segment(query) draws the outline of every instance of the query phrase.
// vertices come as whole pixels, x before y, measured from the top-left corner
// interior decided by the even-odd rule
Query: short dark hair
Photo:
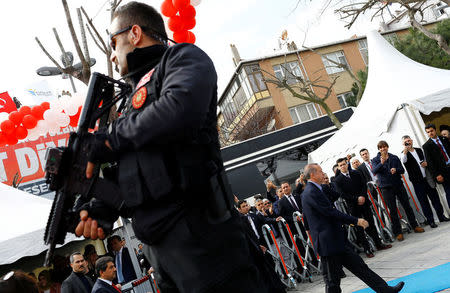
[[[388,147],[389,147],[388,143],[386,141],[382,140],[380,141],[379,141],[377,145],[377,149],[381,149],[380,148],[385,146]]]
[[[107,239],[108,246],[109,245],[111,245],[112,241],[115,239],[119,241],[122,241],[122,238],[118,235],[113,235],[111,236]]]
[[[69,259],[71,264],[74,262],[74,256],[77,255],[83,256],[84,259],[84,256],[79,252],[75,252],[71,254]]]
[[[359,151],[359,155],[360,154],[364,151],[368,151],[368,149],[367,148],[363,148]]]
[[[346,158],[339,158],[338,160],[337,158],[336,164],[339,164],[340,162],[345,161],[348,159]]]
[[[436,130],[436,128],[435,124],[431,123],[430,123],[425,126],[425,130],[430,128],[434,128],[432,129]]]
[[[282,181],[280,186],[284,184],[286,184],[290,185],[291,184],[287,181]]]
[[[402,138],[402,140],[410,138],[412,138],[408,135],[403,135]]]
[[[108,256],[103,256],[96,261],[95,266],[95,270],[97,275],[100,275],[100,271],[106,271],[109,262],[115,263],[112,257]]]
[[[165,29],[164,22],[162,16],[158,13],[156,9],[149,5],[139,2],[133,1],[128,3],[117,8],[114,13],[112,19],[119,18],[119,22],[120,26],[124,28],[128,26],[139,25],[147,36],[152,38],[163,43],[168,39]]]
[[[448,125],[443,124],[439,126],[439,131],[442,132],[444,130],[450,131],[450,126]]]
[[[94,253],[96,253],[96,251],[95,246],[91,244],[87,244],[84,248],[84,257],[86,258],[90,255]]]
[[[0,292],[5,293],[27,292],[28,293],[39,293],[38,286],[36,280],[29,275],[21,271],[13,271],[15,272],[10,272],[0,278]]]
[[[237,204],[237,206],[240,210],[242,204],[247,202],[244,200],[239,200]]]

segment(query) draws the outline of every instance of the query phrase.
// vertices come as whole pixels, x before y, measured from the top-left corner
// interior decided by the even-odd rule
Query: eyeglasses
[[[110,47],[111,47],[114,52],[116,48],[116,40],[114,39],[113,38],[118,35],[132,29],[133,26],[131,25],[129,26],[124,28],[116,32],[109,35],[110,41]]]

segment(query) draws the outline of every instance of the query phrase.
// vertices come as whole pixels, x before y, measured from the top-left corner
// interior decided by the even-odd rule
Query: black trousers
[[[419,180],[421,181],[412,182],[418,199],[421,205],[424,214],[429,224],[430,223],[434,223],[434,219],[430,204],[428,200],[430,200],[434,208],[439,219],[443,219],[443,207],[440,201],[439,196],[435,188],[433,188],[427,183],[425,179]]]
[[[260,273],[252,259],[246,237],[242,229],[240,219],[236,216],[224,223],[218,224],[210,224],[200,216],[193,216],[198,218],[193,221],[185,216],[180,219],[161,241],[155,244],[145,246],[144,248],[155,270],[155,277],[159,287],[163,293],[238,292],[261,292],[268,293],[268,289],[261,278]]]
[[[370,202],[367,198],[366,201],[363,205],[355,205],[350,207],[351,215],[359,218],[363,218],[369,222],[369,226],[366,230],[367,234],[372,238],[376,246],[381,246],[382,243],[377,231],[373,220],[373,216],[370,207]],[[370,249],[370,246],[367,239],[364,234],[364,229],[358,225],[356,228],[356,235],[358,239],[361,243],[363,247],[366,251]]]
[[[402,184],[401,186],[389,187],[385,187],[381,188],[383,198],[386,203],[388,207],[392,223],[392,227],[394,235],[402,234],[401,226],[397,210],[397,206],[396,199],[398,199],[406,213],[410,225],[414,228],[418,226],[414,213],[410,205],[408,196]]]
[[[340,286],[340,271],[343,266],[353,273],[357,277],[365,283],[377,293],[388,293],[393,292],[393,289],[378,275],[370,269],[360,256],[349,248],[343,253],[338,255],[328,256],[322,256],[322,261],[324,276],[326,272],[326,278],[324,278],[326,285],[326,293],[338,293],[342,292]]]

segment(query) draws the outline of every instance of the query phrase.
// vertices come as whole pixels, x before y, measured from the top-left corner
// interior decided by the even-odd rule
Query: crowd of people
[[[5,293],[21,292],[22,293],[81,293],[120,292],[121,285],[137,279],[136,272],[131,260],[131,256],[129,250],[125,245],[125,241],[118,235],[113,235],[107,239],[107,245],[108,251],[106,254],[99,256],[94,245],[88,243],[84,248],[84,252],[74,252],[66,258],[59,255],[55,255],[52,269],[45,269],[40,271],[37,278],[33,272],[27,273],[20,271],[13,271],[7,274],[0,279],[0,292]],[[144,244],[140,243],[135,251],[136,257],[143,271],[147,272],[151,272],[150,264],[145,256],[142,252]],[[107,290],[109,284],[113,290]]]

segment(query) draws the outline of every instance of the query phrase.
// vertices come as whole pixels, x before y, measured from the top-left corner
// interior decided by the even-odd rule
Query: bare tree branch
[[[85,35],[84,25],[81,13],[80,8],[77,8],[78,22],[79,20],[81,36],[83,44],[84,54],[88,62],[90,62],[90,57],[88,48],[87,44],[86,33]]]
[[[61,72],[64,72],[64,70],[61,66],[48,52],[42,44],[38,38],[39,37],[35,37],[35,39],[41,49],[44,53],[52,62]]]

